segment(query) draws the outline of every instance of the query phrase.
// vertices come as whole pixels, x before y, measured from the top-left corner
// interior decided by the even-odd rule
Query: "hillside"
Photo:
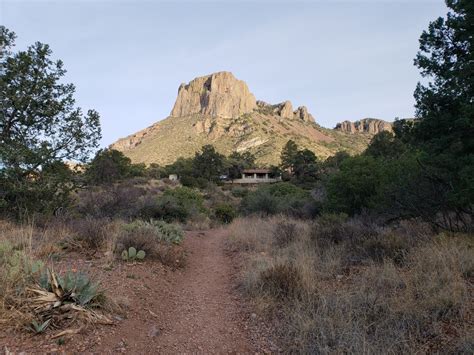
[[[357,130],[344,129],[347,124],[340,129],[329,129],[319,126],[304,105],[294,110],[290,101],[273,105],[261,101],[257,101],[244,82],[237,79],[230,72],[220,72],[192,80],[189,84],[183,84],[179,87],[177,99],[169,117],[112,144],[111,148],[122,151],[136,163],[157,163],[161,165],[172,163],[179,157],[190,157],[205,144],[213,144],[217,150],[226,155],[232,152],[249,150],[256,155],[259,164],[263,165],[278,164],[281,149],[288,140],[292,139],[300,146],[314,151],[318,157],[325,158],[342,149],[354,154],[363,150],[374,133],[364,126]],[[389,123],[379,120],[374,121],[385,122],[379,127],[391,127]]]

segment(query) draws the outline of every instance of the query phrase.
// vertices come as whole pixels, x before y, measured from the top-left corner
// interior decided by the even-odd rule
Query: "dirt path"
[[[221,230],[214,230],[206,233],[190,233],[185,242],[185,247],[189,252],[186,271],[177,278],[175,287],[170,290],[169,304],[164,304],[164,308],[161,314],[163,326],[165,330],[158,338],[158,349],[167,352],[240,353],[248,353],[253,350],[243,329],[242,315],[238,300],[233,289],[230,276],[232,271],[228,258],[224,253],[225,232]]]
[[[61,344],[57,340],[52,338],[53,332],[36,337],[30,333],[0,333],[0,354],[5,351],[35,353],[76,352],[108,354],[116,353],[139,354],[180,354],[187,353],[216,354],[265,352],[264,348],[273,349],[266,344],[266,337],[260,335],[261,323],[247,312],[238,292],[234,288],[233,276],[235,272],[231,259],[225,252],[226,230],[212,230],[205,232],[188,232],[183,245],[188,253],[186,268],[173,271],[154,261],[133,264],[119,263],[112,269],[106,267],[101,259],[67,258],[57,264],[58,268],[78,268],[96,277],[107,290],[108,295],[117,301],[123,310],[123,317],[118,314],[113,315],[114,325],[87,328],[72,336],[66,336]]]

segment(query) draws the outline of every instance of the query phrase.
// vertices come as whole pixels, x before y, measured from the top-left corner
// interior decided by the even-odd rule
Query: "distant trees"
[[[62,78],[66,72],[62,61],[50,59],[52,52],[49,46],[38,42],[23,51],[12,53],[16,35],[4,26],[0,26],[0,187],[0,212],[18,216],[38,212],[48,212],[65,203],[69,191],[75,188],[75,181],[72,174],[63,163],[67,160],[85,162],[93,150],[97,148],[101,133],[98,113],[91,109],[85,114],[75,104],[74,96],[75,88],[73,84],[64,84]]]
[[[227,162],[227,170],[229,179],[233,180],[236,179],[241,178],[243,170],[255,167],[255,161],[256,159],[254,155],[247,151],[242,153],[238,152],[234,152],[228,157]]]
[[[112,149],[103,149],[98,152],[92,161],[87,167],[86,176],[89,183],[96,184],[108,184],[131,177],[138,176],[144,176],[146,173],[146,168],[145,164],[132,164],[130,158],[126,157],[122,152]]]
[[[300,150],[297,144],[293,140],[289,140],[283,148],[281,154],[281,160],[280,169],[287,173],[287,179],[299,184],[311,184],[317,181],[318,179],[319,166],[316,155],[308,149],[304,149]]]

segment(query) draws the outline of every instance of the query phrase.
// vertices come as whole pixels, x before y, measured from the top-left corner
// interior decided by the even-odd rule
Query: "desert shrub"
[[[177,244],[181,244],[184,237],[184,233],[181,227],[175,224],[165,223],[167,222],[156,220],[151,220],[149,223],[159,231],[161,240],[170,243]]]
[[[160,241],[157,237],[156,229],[149,227],[139,227],[135,226],[125,225],[122,231],[119,233],[116,244],[116,253],[119,254],[124,250],[127,250],[131,247],[141,250],[145,251],[146,255],[152,257],[156,255],[156,249]]]
[[[117,240],[117,252],[121,252],[131,247],[145,251],[146,255],[152,257],[157,257],[160,253],[159,251],[163,249],[163,245],[179,244],[183,241],[184,234],[182,230],[179,226],[167,223],[163,221],[152,220],[148,222],[137,220],[124,226]]]
[[[303,208],[310,199],[310,197],[306,191],[292,184],[283,182],[259,187],[254,193],[246,195],[242,200],[241,205],[242,212],[246,215],[255,214],[272,215],[282,213],[295,216],[302,217]]]
[[[231,223],[237,215],[237,212],[233,206],[229,204],[224,203],[217,205],[214,209],[213,214],[218,221],[222,223],[227,224]]]
[[[137,210],[137,201],[148,193],[145,188],[129,184],[124,183],[115,185],[98,187],[91,187],[85,190],[79,191],[74,208],[77,213],[82,216],[88,216],[97,218],[114,217],[130,218],[138,214]]]
[[[283,300],[289,298],[297,297],[302,290],[303,284],[301,276],[298,269],[293,265],[285,263],[286,264],[277,264],[261,272],[260,277],[260,281],[262,290],[278,300]]]
[[[347,219],[347,215],[324,215],[315,221],[312,228],[311,239],[316,245],[320,253],[324,254],[326,250],[330,249],[336,245],[340,245],[343,248],[345,261],[348,265],[361,263],[368,261],[382,262],[386,257],[399,264],[404,262],[404,258],[408,250],[419,243],[421,239],[411,236],[401,235],[386,228],[385,229],[372,222],[364,221],[360,219]]]
[[[286,246],[295,240],[299,231],[296,224],[291,222],[285,221],[281,221],[277,223],[274,234],[274,242],[277,247],[281,248]]]
[[[241,198],[245,197],[249,192],[248,188],[242,187],[237,186],[232,188],[231,193],[234,197]]]
[[[77,219],[70,222],[68,224],[71,229],[73,233],[69,246],[78,246],[81,248],[89,250],[98,250],[103,246],[105,241],[107,237],[107,233],[108,219],[97,219],[88,217],[81,219]]]
[[[274,317],[278,325],[276,329],[284,352],[307,353],[401,353],[422,352],[428,349],[440,353],[452,353],[470,346],[469,328],[465,321],[472,311],[469,295],[469,283],[473,273],[474,259],[471,241],[464,236],[433,236],[427,225],[412,221],[400,223],[392,228],[376,226],[370,218],[350,219],[346,216],[326,215],[313,222],[293,220],[280,216],[263,219],[252,217],[236,219],[229,228],[231,247],[246,253],[241,281],[242,290],[253,299],[257,308]],[[300,231],[282,248],[276,232],[282,223],[294,223]]]
[[[203,204],[204,199],[200,193],[187,187],[177,187],[179,188],[165,190],[162,196],[158,197],[156,205],[153,208],[153,218],[165,220],[167,222],[173,222],[175,221],[186,222],[187,219],[196,214],[204,213],[205,211]]]

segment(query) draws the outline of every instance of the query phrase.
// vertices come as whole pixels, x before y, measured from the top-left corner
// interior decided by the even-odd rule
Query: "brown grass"
[[[270,315],[275,322],[284,349],[290,352],[313,353],[372,353],[459,352],[472,346],[473,289],[472,284],[474,257],[472,236],[434,235],[428,227],[417,222],[405,222],[394,228],[380,227],[369,222],[324,216],[312,223],[290,220],[286,217],[237,219],[230,227],[230,247],[243,253],[245,267],[241,279],[242,290],[251,298],[258,309]]]

